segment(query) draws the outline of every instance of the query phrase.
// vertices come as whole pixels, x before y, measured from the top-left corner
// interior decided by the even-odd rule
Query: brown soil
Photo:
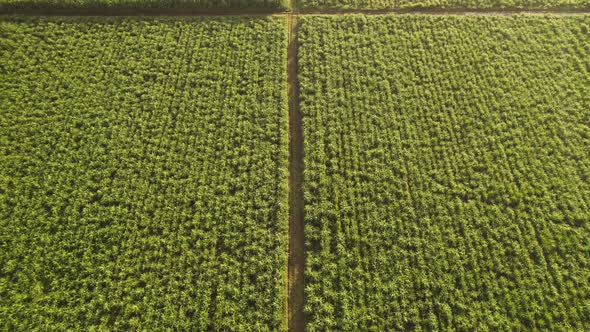
[[[164,9],[154,8],[150,9],[104,8],[82,8],[60,9],[28,9],[8,10],[0,7],[0,15],[65,16],[181,16],[203,16],[207,17],[228,16],[286,16],[294,19],[298,16],[308,15],[313,16],[329,16],[350,14],[375,15],[479,15],[513,15],[517,14],[538,15],[565,15],[586,14],[590,13],[590,8],[584,8],[524,9],[460,9],[421,8],[364,10],[354,9],[295,9],[287,11],[278,9],[209,10],[199,9]]]
[[[303,136],[302,121],[299,104],[298,67],[298,45],[296,36],[297,30],[297,18],[294,14],[287,17],[289,34],[287,57],[288,76],[289,116],[289,225],[289,248],[288,271],[288,331],[305,331],[304,305],[304,278],[305,256],[304,223],[303,176]]]

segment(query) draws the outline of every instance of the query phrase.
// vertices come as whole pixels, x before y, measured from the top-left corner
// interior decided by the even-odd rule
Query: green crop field
[[[257,11],[275,11],[286,10],[289,3],[285,0],[0,0],[0,11],[11,12],[49,10],[65,10],[69,11],[82,10],[90,10],[94,11],[109,10],[126,10],[131,13],[132,10],[139,11],[147,11],[153,13],[157,13],[162,10],[178,10],[180,14],[181,10],[218,11],[234,10]]]
[[[546,9],[580,10],[590,8],[590,0],[484,0],[480,1],[468,0],[301,0],[297,3],[303,8],[309,10],[320,10],[324,9],[341,10],[424,10],[451,10],[455,9],[464,10],[501,10],[508,9],[512,10],[531,9],[537,10]]]
[[[299,35],[299,74],[305,145],[304,173],[306,257],[305,285],[307,330],[312,331],[388,331],[395,330],[522,331],[526,330],[583,331],[590,328],[590,16],[378,16],[302,17]]]
[[[0,22],[0,260],[0,329],[8,331],[185,330],[271,331],[284,327],[287,252],[287,161],[286,30],[283,18],[4,18]]]

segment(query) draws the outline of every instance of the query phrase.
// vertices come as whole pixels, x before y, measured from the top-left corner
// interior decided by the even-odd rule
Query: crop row
[[[309,331],[476,330],[586,330],[590,328],[590,57],[590,19],[586,16],[441,17],[437,16],[350,16],[342,17],[302,17],[299,35],[299,74],[305,145],[304,176],[306,256],[305,286],[307,327]]]
[[[67,11],[71,12],[82,11],[94,11],[99,12],[105,10],[109,11],[124,10],[130,13],[137,12],[146,12],[157,13],[160,11],[172,10],[182,14],[182,11],[230,11],[241,10],[246,12],[251,11],[269,11],[267,12],[286,10],[290,4],[285,0],[0,0],[0,13],[5,12],[50,11]]]
[[[0,0],[0,13],[44,12],[93,13],[121,11],[131,14],[141,13],[156,14],[165,12],[182,14],[188,12],[216,12],[231,11],[256,12],[278,12],[288,10],[292,5],[298,10],[414,10],[438,11],[443,10],[570,10],[585,10],[590,9],[590,0],[445,0],[302,0],[298,1],[276,0],[135,0]]]
[[[469,0],[302,0],[297,3],[302,9],[313,10],[329,9],[338,10],[453,10],[457,9],[462,10],[466,9],[473,10],[538,10],[542,9],[575,10],[581,10],[590,8],[590,0],[483,0],[479,1]]]

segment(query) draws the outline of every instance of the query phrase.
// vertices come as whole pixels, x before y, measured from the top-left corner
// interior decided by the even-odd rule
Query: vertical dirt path
[[[289,13],[287,20],[288,28],[288,49],[287,53],[289,114],[289,242],[288,277],[288,331],[293,332],[305,331],[304,302],[304,277],[305,255],[304,224],[304,205],[302,184],[303,180],[303,137],[302,120],[299,105],[298,69],[297,16]]]

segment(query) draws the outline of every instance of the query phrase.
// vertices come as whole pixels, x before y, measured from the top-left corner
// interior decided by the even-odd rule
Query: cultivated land
[[[590,151],[590,16],[571,14],[589,11],[590,0],[490,0],[486,1],[348,0],[113,0],[0,0],[0,13],[55,15],[178,15],[196,18],[21,18],[4,16],[0,21],[0,326],[4,330],[195,330],[199,331],[448,330],[590,330]],[[515,11],[528,11],[524,16],[500,17]],[[539,16],[542,10],[562,16]],[[403,13],[436,15],[384,16]]]
[[[581,10],[590,8],[590,0],[484,0],[480,1],[468,0],[300,0],[299,5],[304,10],[314,10],[321,11],[322,9],[335,10],[375,10],[426,11],[463,10],[482,10],[486,11],[497,10]]]
[[[10,12],[29,11],[51,11],[58,10],[73,13],[77,10],[89,10],[97,12],[109,11],[115,15],[117,10],[126,10],[126,13],[133,13],[133,11],[145,11],[155,14],[159,11],[174,10],[180,15],[184,12],[197,11],[214,11],[218,12],[239,10],[246,11],[275,11],[286,10],[288,5],[287,0],[0,0],[0,11]]]
[[[305,143],[304,172],[306,261],[305,282],[307,330],[312,331],[337,330],[347,331],[434,330],[542,330],[567,331],[590,330],[590,16],[477,16],[386,16],[306,17],[299,19],[299,79]]]
[[[3,18],[0,22],[0,94],[0,326],[2,330],[144,330],[184,329],[189,330],[263,331],[285,329],[287,242],[287,153],[288,125],[286,81],[286,31],[284,18],[239,18],[136,19],[128,18]]]

